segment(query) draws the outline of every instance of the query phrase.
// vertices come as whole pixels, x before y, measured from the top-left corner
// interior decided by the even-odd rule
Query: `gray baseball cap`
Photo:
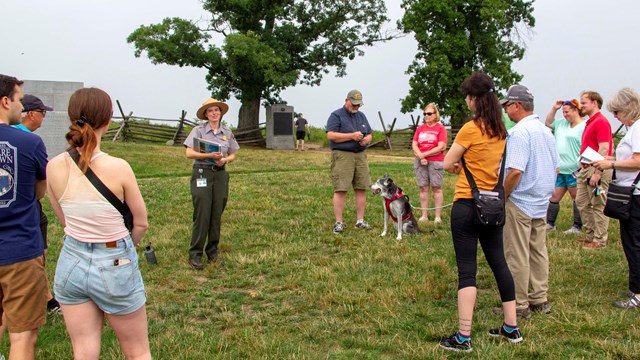
[[[508,90],[506,96],[500,100],[500,104],[503,105],[509,101],[515,101],[526,102],[534,100],[534,96],[526,86],[518,84],[511,86]]]

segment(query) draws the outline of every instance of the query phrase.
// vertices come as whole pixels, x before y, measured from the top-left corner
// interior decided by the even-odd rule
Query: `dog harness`
[[[392,198],[388,199],[385,198],[385,206],[388,213],[394,222],[398,222],[398,220],[392,213],[390,209],[390,204],[394,201],[402,197],[403,197],[407,196],[401,192],[400,188],[398,188],[395,194]],[[411,217],[411,213],[407,213],[402,216],[402,221],[409,219]]]

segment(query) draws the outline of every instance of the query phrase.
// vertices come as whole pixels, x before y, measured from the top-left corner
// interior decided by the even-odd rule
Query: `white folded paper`
[[[604,157],[592,148],[591,147],[587,147],[584,152],[580,155],[579,160],[580,163],[588,164],[589,163],[594,162],[592,161],[604,160]]]

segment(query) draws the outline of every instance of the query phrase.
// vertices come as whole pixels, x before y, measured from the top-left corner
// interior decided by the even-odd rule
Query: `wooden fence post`
[[[179,137],[181,135],[184,128],[184,122],[186,118],[186,111],[182,110],[181,112],[181,116],[179,122],[178,127],[172,139],[168,141],[167,140],[167,145],[172,146],[173,146]]]
[[[380,111],[378,111],[378,114],[382,125],[383,131],[385,135],[385,139],[386,147],[390,150],[392,150],[391,140],[390,136],[391,132],[387,130],[384,122],[383,119],[382,115]]]
[[[131,116],[132,116],[133,112],[130,112],[128,116],[125,116],[119,100],[116,100],[119,110],[123,118],[123,121],[120,127],[114,136],[112,142],[115,142],[122,132],[123,136],[123,141],[126,141],[126,131],[125,129],[128,125],[128,121]]]

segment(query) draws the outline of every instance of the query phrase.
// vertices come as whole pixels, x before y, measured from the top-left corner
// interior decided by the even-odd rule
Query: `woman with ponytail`
[[[75,91],[69,100],[68,112],[71,123],[66,139],[70,146],[69,151],[52,158],[47,167],[47,192],[54,212],[64,227],[65,235],[55,274],[54,291],[60,303],[66,326],[71,339],[75,358],[99,359],[103,321],[106,317],[118,338],[123,352],[127,359],[151,359],[149,347],[147,319],[145,306],[146,297],[135,248],[148,229],[146,208],[131,167],[125,160],[110,156],[100,150],[101,138],[108,129],[112,114],[112,101],[108,94],[98,88],[86,88]],[[121,214],[93,185],[85,175],[89,168],[119,200],[127,203],[133,215],[133,227],[130,233],[126,228]],[[76,162],[70,154],[79,155]]]
[[[498,182],[501,163],[505,148],[507,134],[502,119],[502,114],[494,83],[490,77],[482,73],[475,72],[462,83],[461,89],[468,107],[474,114],[473,119],[462,126],[444,160],[444,170],[458,175],[450,218],[452,237],[458,271],[458,329],[451,337],[441,339],[440,346],[448,350],[468,352],[472,351],[471,340],[472,322],[477,293],[476,281],[477,265],[477,245],[479,241],[484,254],[496,280],[502,303],[504,322],[501,327],[489,330],[489,335],[495,337],[504,337],[513,343],[523,341],[522,336],[516,322],[515,288],[513,279],[504,256],[502,226],[483,226],[474,224],[474,200],[471,187],[460,164],[462,157],[479,190],[492,191]]]

